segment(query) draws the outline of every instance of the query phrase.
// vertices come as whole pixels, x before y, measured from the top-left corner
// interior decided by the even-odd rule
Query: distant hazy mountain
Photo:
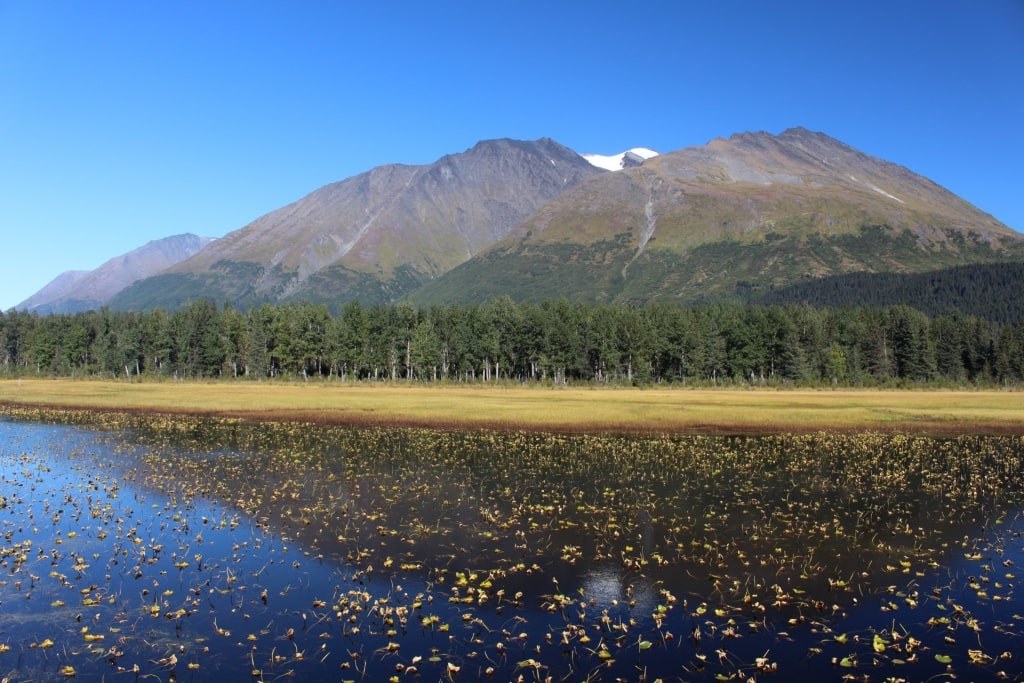
[[[529,142],[503,139],[481,142],[463,153],[448,155],[427,166],[387,165],[326,186],[227,235],[196,256],[157,276],[131,286],[112,302],[118,308],[174,307],[189,299],[202,296],[248,304],[264,301],[305,300],[340,302],[356,299],[370,303],[397,300],[492,245],[549,201],[584,180],[605,173],[573,151],[547,138]]]
[[[107,304],[113,296],[135,281],[155,275],[169,267],[194,255],[211,242],[211,238],[197,236],[193,234],[184,234],[151,241],[143,246],[109,260],[93,271],[69,271],[60,275],[38,292],[16,306],[18,310],[34,311],[41,314],[78,312],[97,308]]]
[[[411,295],[414,303],[468,303],[507,294],[518,300],[540,300],[559,295],[582,301],[689,302],[739,297],[813,278],[853,272],[921,272],[949,266],[1024,258],[1022,236],[941,187],[903,167],[864,154],[824,134],[796,128],[776,136],[765,133],[746,133],[648,159],[640,166],[598,176],[567,190],[530,217],[500,242]]]
[[[63,272],[30,297],[14,307],[20,310],[34,310],[42,312],[52,312],[48,309],[39,310],[43,307],[64,297],[74,290],[75,284],[88,275],[92,271],[82,270],[72,270]]]

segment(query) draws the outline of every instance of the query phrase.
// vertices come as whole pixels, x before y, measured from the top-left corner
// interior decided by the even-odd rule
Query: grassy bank
[[[1024,395],[1015,392],[746,390],[629,389],[424,386],[224,382],[220,383],[137,383],[60,380],[0,380],[0,404],[19,406],[44,406],[116,411],[135,411],[348,424],[395,424],[429,426],[541,429],[567,431],[617,431],[766,432],[828,430],[900,430],[937,433],[991,432],[1024,433]]]

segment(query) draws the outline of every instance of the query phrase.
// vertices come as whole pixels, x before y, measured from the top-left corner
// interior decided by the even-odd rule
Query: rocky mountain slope
[[[108,304],[114,296],[136,281],[150,277],[198,253],[211,242],[210,238],[187,233],[152,241],[127,253],[110,259],[93,271],[68,271],[60,275],[31,297],[14,307],[18,310],[27,310],[42,314],[57,313],[70,313],[94,309]]]
[[[903,167],[864,154],[824,134],[796,127],[776,136],[765,133],[745,133],[649,159],[640,166],[596,177],[560,195],[524,222],[504,240],[411,295],[415,303],[472,302],[507,294],[518,300],[541,300],[561,295],[585,301],[690,302],[730,298],[813,278],[851,272],[920,272],[948,266],[1024,258],[1022,236],[941,187]]]
[[[751,301],[771,291],[816,278],[852,273],[915,273],[958,265],[1024,260],[1024,238],[989,215],[906,168],[864,154],[824,134],[797,128],[779,134],[745,133],[659,156],[641,147],[613,156],[581,155],[551,140],[491,140],[423,166],[389,164],[326,186],[245,226],[159,273],[93,293],[97,288],[69,273],[61,286],[75,291],[72,306],[86,307],[106,303],[117,309],[173,308],[200,296],[245,306],[266,302],[310,300],[338,307],[353,299],[369,305],[409,299],[418,304],[479,302],[503,295],[532,302],[562,296],[583,301],[691,303],[729,298]]]
[[[488,248],[557,195],[583,181],[605,173],[573,151],[549,139],[522,141],[504,139],[481,142],[463,153],[448,155],[429,165],[386,165],[326,186],[227,235],[195,257],[120,293],[113,305],[122,308],[174,307],[198,295],[248,304],[264,301],[301,300],[340,302],[356,299],[370,303],[396,300]]]

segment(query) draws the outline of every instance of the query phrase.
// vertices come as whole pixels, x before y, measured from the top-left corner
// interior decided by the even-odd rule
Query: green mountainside
[[[956,265],[1024,260],[1022,236],[930,181],[896,165],[870,157],[822,134],[794,128],[776,137],[765,133],[744,134],[647,160],[642,166],[597,177],[561,194],[495,246],[409,296],[416,303],[468,303],[506,294],[516,300],[537,301],[561,295],[587,302],[700,302],[734,298],[749,299],[752,292],[769,291],[814,278],[850,273],[923,272]]]
[[[534,245],[527,240],[490,250],[409,296],[418,306],[440,303],[474,304],[507,294],[517,301],[537,302],[560,296],[587,303],[617,302],[643,304],[653,302],[686,304],[728,300],[751,301],[799,283],[826,281],[834,274],[845,274],[852,263],[856,275],[925,273],[961,264],[1024,260],[1024,248],[1010,239],[994,247],[985,241],[964,239],[959,249],[923,250],[908,230],[898,234],[886,226],[863,226],[855,234],[791,236],[770,236],[759,242],[728,240],[709,242],[681,251],[651,247],[635,259],[629,233],[620,233],[616,238],[582,245],[569,243]],[[860,279],[881,286],[890,280]]]

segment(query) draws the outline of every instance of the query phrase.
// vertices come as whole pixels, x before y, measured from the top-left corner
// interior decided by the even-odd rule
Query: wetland
[[[0,415],[0,674],[9,682],[49,680],[269,681],[281,679],[350,681],[495,681],[1024,680],[1024,627],[1018,573],[1024,558],[1024,438],[1013,435],[930,436],[889,431],[814,432],[764,435],[578,434],[248,421],[222,417],[151,415],[9,407]]]

